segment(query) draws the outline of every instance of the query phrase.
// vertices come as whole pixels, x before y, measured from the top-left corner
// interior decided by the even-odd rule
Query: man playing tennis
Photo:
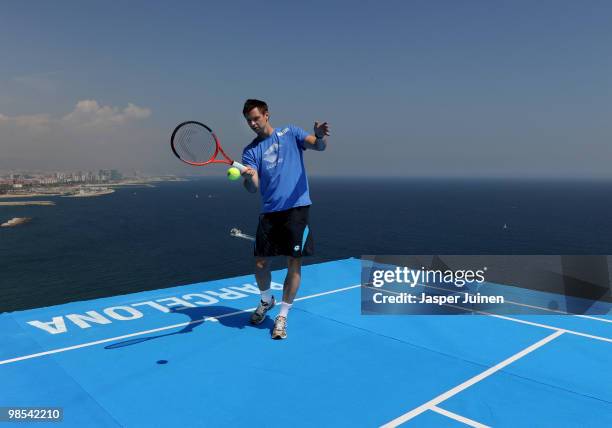
[[[308,224],[310,204],[309,187],[303,160],[303,150],[310,149],[320,151],[325,150],[327,143],[325,137],[329,135],[329,128],[327,122],[314,122],[314,134],[309,134],[302,129],[291,125],[279,128],[273,128],[270,123],[267,103],[259,100],[249,99],[244,103],[243,114],[249,126],[258,136],[243,150],[242,163],[248,168],[242,173],[245,188],[251,193],[260,192],[262,199],[262,209],[257,230],[255,246],[255,276],[261,295],[261,301],[251,317],[251,323],[258,324],[263,322],[268,311],[274,307],[275,301],[270,289],[271,278],[270,269],[270,256],[287,256],[288,271],[284,283],[282,300],[279,314],[276,318],[272,334],[272,339],[283,339],[287,337],[286,329],[288,312],[300,286],[302,257],[313,255],[313,238]]]

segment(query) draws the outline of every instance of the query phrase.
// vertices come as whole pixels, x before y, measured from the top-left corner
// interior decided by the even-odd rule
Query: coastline
[[[55,205],[55,202],[51,201],[14,201],[4,202],[0,201],[0,206],[24,206],[31,205],[50,206]]]
[[[23,194],[8,194],[0,195],[0,199],[13,199],[22,198],[43,197],[63,196],[66,193],[25,193]]]
[[[0,194],[0,201],[4,199],[34,198],[41,197],[88,197],[105,195],[115,192],[114,188],[125,187],[148,187],[152,188],[156,187],[154,183],[167,182],[181,182],[190,180],[178,177],[173,179],[155,178],[135,180],[126,180],[114,183],[87,184],[64,186],[56,186],[53,191],[47,192],[40,188],[34,188],[32,192],[14,193]],[[91,194],[83,189],[102,188],[105,190],[92,191]]]
[[[116,191],[113,189],[105,189],[103,190],[91,192],[86,192],[80,191],[79,193],[62,195],[62,197],[71,197],[75,198],[82,197],[93,197],[105,195],[114,193]]]

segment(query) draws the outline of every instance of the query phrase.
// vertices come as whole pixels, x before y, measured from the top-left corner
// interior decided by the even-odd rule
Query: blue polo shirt
[[[243,150],[242,160],[243,164],[257,170],[260,182],[260,191],[263,203],[262,213],[281,211],[296,207],[310,205],[309,187],[303,160],[303,152],[305,148],[305,139],[308,133],[299,127],[290,125],[285,127],[275,129],[271,136],[263,140],[255,139]]]

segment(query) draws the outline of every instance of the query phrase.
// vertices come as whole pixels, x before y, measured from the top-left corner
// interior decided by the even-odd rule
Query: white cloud
[[[143,168],[143,164],[149,163],[152,156],[151,143],[157,135],[144,121],[152,114],[150,109],[129,102],[126,107],[102,105],[96,100],[78,100],[72,111],[62,116],[54,116],[47,114],[21,115],[10,116],[0,113],[0,167],[9,168],[61,168],[66,167],[83,168],[122,167],[140,162],[139,168]],[[157,158],[166,149],[165,145],[157,144],[159,148]]]
[[[142,108],[135,105],[131,103],[128,103],[128,107],[124,108],[124,113],[127,117],[131,117],[139,119],[147,118],[151,114],[151,110],[147,108]]]
[[[0,113],[0,124],[11,124],[21,127],[37,127],[58,125],[68,127],[73,126],[102,125],[107,125],[124,124],[131,120],[136,120],[145,119],[151,115],[151,110],[148,108],[140,107],[132,103],[128,103],[127,107],[121,109],[117,107],[107,106],[100,106],[96,100],[82,100],[77,102],[75,109],[60,119],[53,118],[46,114],[8,116]]]
[[[108,126],[118,124],[122,124],[132,119],[143,119],[149,117],[151,113],[151,109],[140,107],[131,103],[122,110],[117,107],[105,106],[100,106],[96,100],[81,100],[76,105],[73,111],[63,117],[62,121],[79,126]]]

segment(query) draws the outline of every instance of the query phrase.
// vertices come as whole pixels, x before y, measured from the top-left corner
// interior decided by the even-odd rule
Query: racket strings
[[[215,154],[216,142],[212,134],[205,128],[196,124],[188,124],[183,126],[179,129],[175,138],[175,148],[180,158],[190,162],[194,162],[199,163],[211,160]]]
[[[187,129],[180,134],[178,139],[178,143],[180,150],[178,150],[182,158],[184,153],[186,160],[195,161],[196,157],[190,149],[190,145],[191,137],[194,133],[192,129]]]

